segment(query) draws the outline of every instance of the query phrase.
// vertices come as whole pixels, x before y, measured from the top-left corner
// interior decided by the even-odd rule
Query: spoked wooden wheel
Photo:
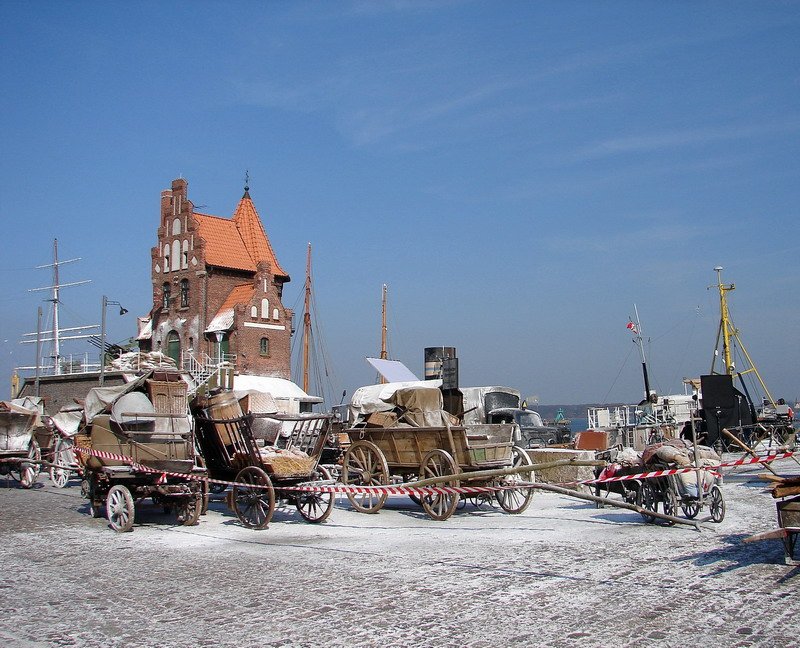
[[[296,497],[295,503],[298,511],[305,520],[314,523],[320,523],[327,519],[331,513],[334,505],[334,494],[330,492],[299,492]],[[319,471],[321,479],[327,481],[332,479],[330,472],[322,466],[318,466],[317,470]]]
[[[507,476],[500,481],[500,485],[505,488],[496,492],[496,498],[501,507],[510,514],[518,514],[523,512],[530,504],[534,492],[532,488],[506,488],[509,486],[513,486],[515,482],[535,482],[535,476],[533,470],[529,473],[519,473]],[[512,450],[513,462],[511,466],[515,468],[523,466],[534,465],[527,452],[523,449],[515,446]]]
[[[662,495],[662,510],[665,515],[673,516],[677,516],[678,510],[678,503],[677,494],[675,489],[670,481],[666,481],[663,488]],[[673,525],[676,523],[668,520],[664,520],[665,523],[669,525]]]
[[[424,457],[420,466],[420,480],[457,474],[458,467],[451,455],[442,449],[435,449],[428,452]],[[421,504],[428,516],[435,520],[446,520],[453,514],[457,507],[460,497],[459,493],[441,493],[434,495],[424,495],[421,499]],[[434,484],[438,487],[450,487],[455,488],[459,486],[459,480],[451,480],[446,482]]]
[[[54,447],[52,463],[56,465],[49,468],[49,477],[54,486],[58,488],[64,488],[68,483],[72,472],[71,468],[76,465],[76,460],[73,448],[74,443],[72,439],[68,438],[59,438]]]
[[[688,519],[693,519],[699,514],[700,510],[700,506],[699,502],[692,500],[684,502],[681,502],[681,508],[685,517]]]
[[[36,440],[32,438],[29,447],[27,457],[29,461],[22,460],[11,472],[14,477],[20,484],[24,488],[29,489],[33,486],[37,479],[42,466],[38,463],[41,459],[41,454],[40,447]]]
[[[389,481],[389,470],[385,457],[380,449],[372,442],[365,440],[358,440],[351,445],[344,454],[343,462],[342,482],[346,485],[361,486],[370,486],[387,485]],[[345,493],[352,507],[361,513],[376,513],[382,508],[388,496],[386,492],[366,492],[364,493]]]
[[[269,477],[261,468],[254,466],[249,466],[240,471],[235,478],[235,482],[248,486],[233,486],[232,499],[235,513],[241,522],[247,527],[259,530],[266,528],[274,512],[275,504],[275,492]]]
[[[642,482],[637,493],[636,504],[645,510],[639,512],[647,523],[651,523],[655,522],[655,516],[647,514],[650,512],[656,512],[658,503],[656,496],[656,491],[651,482],[648,480]]]
[[[717,485],[713,485],[710,491],[710,512],[712,520],[716,523],[719,523],[723,521],[725,516],[726,508],[721,489]]]
[[[113,485],[109,491],[106,502],[106,512],[110,527],[117,532],[125,532],[130,531],[134,522],[135,511],[133,498],[128,488],[123,485]]]
[[[202,493],[197,493],[186,497],[182,497],[175,507],[176,513],[176,518],[179,524],[186,526],[193,526],[197,524],[202,511],[203,503],[203,497]]]

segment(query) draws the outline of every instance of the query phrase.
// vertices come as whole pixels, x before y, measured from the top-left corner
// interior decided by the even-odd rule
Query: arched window
[[[164,271],[165,273],[169,272],[170,268],[170,247],[169,243],[164,245],[163,253],[164,261]]]
[[[182,250],[181,267],[184,269],[188,268],[188,264],[189,244],[188,240],[184,240],[182,246]]]
[[[260,340],[260,345],[259,352],[261,356],[269,356],[269,339],[263,336]]]
[[[253,319],[257,319],[258,317],[258,310],[257,306],[253,305],[251,308],[251,318]]]
[[[172,236],[176,236],[180,235],[181,231],[181,223],[179,218],[175,218],[173,221],[172,226]]]
[[[163,309],[167,309],[170,307],[171,295],[171,287],[169,282],[165,282],[162,287],[162,305]]]
[[[265,319],[269,319],[269,300],[265,298],[261,300],[261,317]]]
[[[273,318],[274,320],[278,320],[279,318],[279,310],[278,308],[274,308],[273,311]]]
[[[172,250],[171,257],[172,255],[171,268],[174,272],[175,271],[179,270],[180,266],[181,259],[180,250],[180,241],[176,239],[172,244]]]
[[[188,279],[182,279],[180,283],[180,305],[184,308],[189,306],[189,283]]]

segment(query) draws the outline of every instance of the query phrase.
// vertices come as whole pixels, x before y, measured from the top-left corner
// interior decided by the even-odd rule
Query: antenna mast
[[[386,284],[383,284],[382,291],[382,317],[381,340],[381,348],[380,359],[388,359],[387,344],[387,320],[386,316],[387,294],[388,289]],[[386,379],[381,375],[380,383],[386,383]]]
[[[636,319],[636,328],[635,332],[637,345],[639,347],[642,365],[645,394],[645,400],[650,401],[650,389],[648,373],[646,359],[643,344],[642,330],[637,306],[634,303],[634,308]]]

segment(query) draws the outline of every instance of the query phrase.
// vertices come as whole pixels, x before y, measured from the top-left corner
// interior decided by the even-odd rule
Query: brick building
[[[156,246],[151,249],[153,307],[149,317],[140,319],[139,345],[144,350],[161,351],[175,359],[180,367],[190,354],[200,360],[204,354],[212,358],[228,357],[234,361],[237,374],[290,379],[290,348],[293,312],[282,305],[283,285],[291,279],[277,259],[247,188],[231,219],[196,212],[188,196],[188,182],[178,178],[161,195],[161,212]]]

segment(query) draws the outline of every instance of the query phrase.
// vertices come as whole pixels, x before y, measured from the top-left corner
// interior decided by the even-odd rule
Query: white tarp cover
[[[39,425],[39,410],[35,407],[31,408],[25,407],[20,404],[25,399],[16,399],[12,401],[0,401],[0,451],[17,452],[22,452],[28,449],[34,428]]]
[[[350,421],[354,424],[362,421],[367,415],[377,412],[387,412],[393,410],[395,406],[391,401],[394,393],[399,389],[414,387],[426,388],[439,390],[442,384],[441,379],[436,380],[416,381],[408,381],[362,386],[353,393],[349,407]]]
[[[449,416],[443,409],[443,399],[442,392],[438,389],[431,389],[423,387],[409,387],[396,390],[391,397],[391,402],[404,411],[399,420],[419,427],[426,426],[434,427],[447,425],[446,420]]]
[[[273,377],[250,375],[234,375],[233,389],[237,398],[241,398],[249,391],[265,392],[271,395],[280,413],[289,414],[296,414],[300,412],[300,403],[322,403],[324,399],[306,394],[299,386],[289,380]]]
[[[502,392],[512,394],[520,398],[520,391],[508,387],[500,386],[485,386],[483,387],[465,387],[459,388],[463,395],[464,411],[464,424],[478,424],[487,422],[487,413],[485,410],[485,395],[492,392]]]
[[[72,437],[79,431],[83,416],[83,409],[79,408],[62,410],[50,417],[53,424],[63,436]]]
[[[383,378],[389,382],[419,381],[418,377],[400,361],[374,358],[367,357],[366,360]]]

